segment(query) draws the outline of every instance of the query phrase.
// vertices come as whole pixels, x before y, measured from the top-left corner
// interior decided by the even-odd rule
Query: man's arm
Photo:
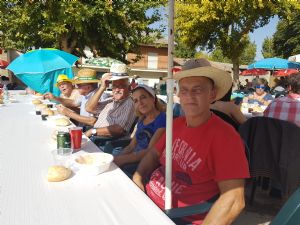
[[[112,136],[116,137],[121,136],[125,134],[125,132],[123,128],[117,124],[116,124],[105,127],[99,128],[95,128],[97,132],[96,135],[99,136]],[[92,129],[86,131],[85,135],[88,137],[92,136]],[[96,122],[95,120],[94,124]]]
[[[95,113],[99,100],[106,89],[108,85],[108,79],[112,78],[111,77],[111,75],[103,75],[102,79],[101,80],[101,85],[96,91],[94,95],[90,97],[85,106],[85,110],[90,113]]]
[[[139,165],[136,171],[133,176],[133,182],[143,191],[145,191],[144,184],[146,179],[151,172],[159,166],[159,156],[160,156],[157,150],[156,150],[154,146],[153,148],[149,149],[148,153],[144,156]]]
[[[97,119],[93,117],[82,116],[75,112],[63,106],[57,106],[58,111],[59,113],[71,118],[81,123],[88,125],[93,126]]]
[[[51,93],[49,91],[47,94],[46,92],[43,96],[44,99],[48,99],[56,101],[69,108],[74,108],[78,107],[78,105],[74,100],[58,97],[57,97]]]
[[[226,180],[218,182],[218,184],[220,191],[220,196],[208,213],[203,222],[202,225],[212,225],[210,224],[219,225],[227,225],[232,223],[240,213],[243,209],[245,205],[244,194],[244,179],[232,179],[230,180]]]

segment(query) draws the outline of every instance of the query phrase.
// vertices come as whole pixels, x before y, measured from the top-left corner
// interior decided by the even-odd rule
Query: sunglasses
[[[264,89],[266,87],[263,85],[258,85],[256,86],[255,87],[255,88],[260,89]]]

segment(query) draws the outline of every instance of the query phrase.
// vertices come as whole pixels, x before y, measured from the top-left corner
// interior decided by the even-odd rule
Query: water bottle
[[[8,103],[9,101],[9,94],[8,89],[6,84],[4,84],[3,89],[3,99],[4,103]]]

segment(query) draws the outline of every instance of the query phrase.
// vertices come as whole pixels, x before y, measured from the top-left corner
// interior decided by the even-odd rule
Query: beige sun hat
[[[196,77],[200,76],[209,78],[214,81],[214,84],[217,92],[215,101],[216,100],[218,100],[222,98],[228,91],[231,88],[232,84],[232,79],[231,75],[227,72],[223,70],[216,68],[211,65],[209,61],[203,58],[199,58],[201,59],[192,59],[186,62],[182,67],[182,71],[178,72],[173,77],[175,80],[179,81],[184,78],[191,77]]]
[[[109,79],[112,81],[116,80],[125,79],[129,78],[128,72],[128,68],[127,68],[126,64],[117,63],[113,63],[110,68],[110,72],[112,77]]]
[[[98,79],[97,79],[96,75],[96,71],[92,69],[82,69],[80,70],[79,70],[77,75],[72,82],[74,84],[92,83],[98,83],[102,81]]]

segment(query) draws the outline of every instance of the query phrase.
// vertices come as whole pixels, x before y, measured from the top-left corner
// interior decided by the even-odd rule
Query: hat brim
[[[58,87],[60,83],[67,82],[73,83],[72,80],[68,79],[69,80],[62,80],[58,82],[55,84],[53,85],[57,87]]]
[[[101,80],[95,80],[97,79],[93,80],[73,80],[72,82],[73,84],[77,84],[92,83],[101,83]]]
[[[108,80],[112,81],[124,79],[128,79],[130,77],[128,76],[115,76],[111,75],[113,76]]]
[[[223,70],[210,66],[207,66],[203,67],[199,67],[192,69],[181,71],[175,74],[173,77],[175,80],[179,81],[184,78],[193,77],[206,77],[212,79],[214,82],[215,87],[217,92],[215,101],[216,100],[218,100],[222,98],[228,91],[231,88],[232,84],[232,79],[231,75],[227,72]]]

